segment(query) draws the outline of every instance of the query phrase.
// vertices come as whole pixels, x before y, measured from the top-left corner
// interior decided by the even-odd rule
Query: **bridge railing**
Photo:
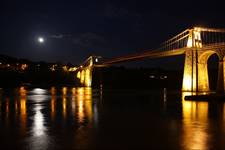
[[[171,50],[188,47],[201,47],[205,45],[214,44],[218,43],[217,44],[225,42],[225,29],[206,28],[199,27],[195,27],[186,30],[168,40],[162,43],[158,49],[156,50],[162,50],[166,51]],[[189,42],[191,43],[188,43]]]
[[[146,58],[150,56],[155,56],[158,52],[159,56],[162,56],[162,53],[166,51],[165,56],[168,56],[180,54],[187,48],[198,48],[214,46],[224,44],[225,42],[225,29],[204,28],[200,27],[192,27],[194,28],[187,29],[173,37],[166,41],[162,43],[159,47],[159,48],[154,49],[133,54],[117,57],[111,59],[105,60],[101,58],[101,63],[99,61],[99,64],[107,64],[117,63],[125,61],[129,61],[137,59],[141,59]],[[93,57],[89,57],[86,62],[85,65],[90,64],[91,60],[93,63]],[[171,51],[171,55],[169,54]]]
[[[225,32],[213,32],[207,31],[203,31],[201,32],[202,44],[205,45],[220,43],[224,43],[225,41]]]
[[[189,35],[189,31],[188,29],[184,31],[168,40],[162,43],[159,48],[156,49],[158,50],[164,50],[162,51],[177,49],[186,47],[187,45]]]

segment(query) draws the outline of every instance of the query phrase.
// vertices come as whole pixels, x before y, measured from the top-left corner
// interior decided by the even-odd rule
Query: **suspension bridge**
[[[225,90],[225,29],[208,28],[198,27],[192,27],[194,28],[187,29],[168,40],[162,43],[158,48],[154,49],[146,50],[142,52],[108,59],[101,58],[100,56],[90,56],[77,70],[77,78],[79,78],[82,85],[85,86],[92,86],[92,71],[94,67],[102,67],[111,65],[117,63],[125,62],[130,61],[137,61],[141,59],[147,59],[166,57],[170,57],[178,55],[185,55],[184,69],[183,76],[182,91],[190,91],[194,92],[203,91],[210,91],[209,85],[208,72],[207,62],[210,56],[214,54],[218,56],[219,60],[217,88],[217,92],[224,92]]]

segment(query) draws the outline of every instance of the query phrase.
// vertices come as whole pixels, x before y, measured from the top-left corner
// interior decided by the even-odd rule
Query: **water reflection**
[[[6,119],[8,123],[9,111],[9,103],[10,101],[8,97],[6,99],[6,111],[5,109],[6,113]]]
[[[4,114],[3,122],[5,126],[10,128],[11,124],[18,124],[21,137],[26,143],[24,149],[46,149],[52,146],[52,142],[53,140],[50,135],[52,128],[50,127],[55,126],[62,125],[63,129],[67,129],[63,126],[71,127],[70,128],[69,132],[75,131],[74,140],[78,142],[83,142],[79,140],[88,132],[90,128],[97,124],[98,118],[93,115],[98,116],[98,110],[97,105],[93,103],[92,94],[92,88],[72,88],[64,87],[60,88],[52,87],[48,90],[39,88],[30,89],[29,91],[26,87],[21,87],[16,90],[15,96],[10,93],[4,97],[0,91],[0,112]],[[62,119],[64,120],[64,124],[61,123]],[[89,138],[87,137],[84,141],[85,141]],[[69,122],[73,120],[73,123]],[[2,124],[0,121],[0,125]]]
[[[65,96],[67,95],[67,87],[63,87],[62,90],[62,95]]]
[[[209,149],[209,144],[208,140],[210,135],[208,131],[209,127],[208,114],[208,102],[207,102],[185,101],[184,98],[187,93],[183,93],[182,98],[183,98],[182,101],[183,119],[182,121],[183,125],[182,144],[183,148],[188,150],[191,149],[205,149],[203,150]],[[192,93],[188,93],[189,96]]]
[[[62,113],[64,120],[65,120],[67,116],[66,117],[67,113],[67,87],[63,87],[62,90]]]
[[[86,117],[90,123],[92,120],[93,115],[92,108],[92,89],[90,88],[78,88],[77,91],[77,109],[78,109],[77,111],[78,121],[82,124],[85,120]]]
[[[3,141],[9,141],[7,146],[15,144],[14,149],[22,145],[22,149],[81,149],[90,148],[93,143],[100,147],[105,144],[104,149],[112,145],[123,145],[125,150],[127,145],[144,145],[156,150],[159,145],[165,145],[172,149],[215,149],[215,144],[223,145],[225,132],[225,104],[223,103],[184,101],[184,95],[193,93],[183,93],[182,98],[174,95],[171,99],[170,91],[165,89],[160,94],[152,93],[158,96],[152,96],[150,92],[142,95],[140,91],[137,95],[129,92],[120,93],[113,91],[106,92],[102,89],[98,90],[92,90],[91,88],[59,87],[52,87],[46,90],[41,88],[29,89],[22,86],[16,90],[15,96],[12,93],[3,91],[0,95],[0,132],[0,145],[6,145]],[[152,148],[151,144],[157,146]]]
[[[67,115],[66,117],[67,113],[67,100],[66,96],[63,96],[62,101],[62,108],[63,112],[62,110],[63,114],[63,118],[66,119]]]
[[[50,89],[51,95],[51,119],[54,120],[55,119],[56,109],[56,88],[55,87],[51,87],[51,91]]]
[[[1,118],[2,108],[2,89],[0,87],[0,116]]]
[[[71,106],[71,110],[74,117],[76,106],[76,88],[72,88],[71,92],[72,92]]]
[[[49,98],[49,97],[47,94],[47,90],[38,88],[31,90],[32,95],[29,95],[29,100],[32,105],[31,104],[31,108],[30,108],[34,115],[31,117],[33,121],[32,123],[31,130],[31,138],[30,136],[28,140],[29,148],[32,149],[47,149],[50,145],[51,139],[47,133],[48,129],[46,125],[46,118],[43,112],[45,108],[46,109],[50,109],[48,108],[46,108],[46,104],[44,103],[48,102]]]
[[[40,136],[44,134],[45,134],[46,127],[44,125],[44,117],[41,111],[43,108],[44,107],[40,105],[36,105],[34,109],[35,113],[34,116],[33,120],[34,119],[33,125],[32,130],[33,128],[33,135],[36,136]]]
[[[58,118],[63,117],[61,118],[65,121],[72,119],[70,117],[71,114],[74,117],[73,120],[80,125],[85,125],[82,123],[92,123],[94,114],[95,115],[97,115],[98,111],[97,110],[97,105],[93,105],[92,92],[92,88],[88,87],[89,88],[84,87],[74,88],[63,87],[59,90],[58,91],[56,87],[51,87],[49,91],[51,95],[50,105],[50,112],[51,120],[55,122],[56,113]],[[37,96],[35,99],[36,102],[40,102],[40,98],[39,101]],[[95,107],[94,112],[95,110],[95,114],[93,111],[93,107]],[[61,96],[58,97],[57,94]],[[42,95],[38,95],[39,97]],[[60,112],[59,114],[56,112]],[[61,98],[61,99],[58,98],[62,97]],[[59,91],[58,93],[56,92]]]
[[[33,104],[31,109],[34,113],[33,117],[33,121],[32,130],[33,136],[40,136],[44,134],[47,129],[44,124],[45,122],[45,118],[43,113],[42,112],[45,106],[43,103],[44,102],[48,100],[48,96],[46,95],[47,91],[43,89],[36,88],[31,91],[34,94],[30,96],[29,99]]]
[[[26,100],[27,96],[26,97],[27,91],[24,87],[20,87],[19,91],[20,105],[20,116],[21,128],[21,132],[24,136],[26,130],[27,114]],[[17,109],[17,104],[16,107]]]
[[[222,115],[222,126],[224,130],[225,128],[225,103],[223,104]],[[225,130],[223,132],[225,135]]]
[[[47,91],[43,89],[39,88],[36,88],[34,89],[30,92],[36,95],[41,95],[46,94]]]

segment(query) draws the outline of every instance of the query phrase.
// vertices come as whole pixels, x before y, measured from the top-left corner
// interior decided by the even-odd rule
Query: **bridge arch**
[[[92,69],[93,68],[90,67],[86,68],[85,73],[85,77],[84,82],[85,86],[90,87],[92,83]]]
[[[219,57],[217,58],[220,58],[220,55],[217,51],[213,50],[207,50],[207,51],[200,53],[198,59],[199,63],[207,63],[209,58],[214,54],[215,54]]]
[[[221,93],[225,92],[225,54],[223,53],[222,52],[219,59],[218,74],[217,88],[217,92],[221,92]]]
[[[213,55],[217,55],[218,59],[219,58],[221,57],[219,53],[216,51],[212,50],[209,50],[202,52],[199,54],[198,61],[198,87],[199,91],[210,91],[209,80],[208,64],[209,58]]]
[[[210,57],[214,54],[216,54],[219,58],[219,59],[223,58],[221,54],[217,51],[219,50],[206,50],[202,49],[200,50],[192,49],[190,50],[185,52],[185,61],[184,68],[183,85],[182,90],[185,91],[201,91],[203,92],[210,91],[209,85],[208,66],[208,61]],[[221,78],[222,80],[220,80],[220,81],[224,81],[223,80],[222,75]],[[221,67],[223,71],[223,66],[221,66]],[[218,83],[219,83],[219,78],[218,79]],[[221,70],[220,68],[219,72]],[[220,73],[223,74],[223,72]],[[220,88],[223,89],[223,87]]]
[[[80,80],[81,84],[84,84],[85,78],[85,70],[83,70],[81,71],[81,75]]]

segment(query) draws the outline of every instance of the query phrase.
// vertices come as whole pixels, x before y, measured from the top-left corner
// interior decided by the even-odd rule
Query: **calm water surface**
[[[61,149],[145,149],[182,149],[186,150],[197,149],[207,150],[208,149],[225,149],[225,104],[216,102],[192,102],[183,100],[185,93],[173,92],[167,92],[165,89],[156,91],[146,90],[99,90],[88,88],[72,88],[65,87],[59,88],[53,87],[48,89],[19,87],[15,89],[0,89],[0,149],[14,149],[43,150],[48,149],[52,150]]]

